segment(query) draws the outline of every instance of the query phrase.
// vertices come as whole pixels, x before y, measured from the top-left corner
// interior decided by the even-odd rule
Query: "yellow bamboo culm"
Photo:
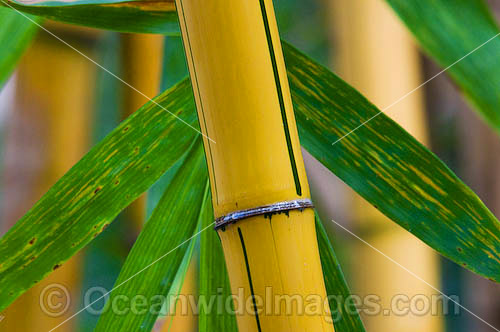
[[[421,90],[415,91],[410,95],[405,95],[424,81],[421,74],[419,54],[409,33],[386,3],[376,0],[337,0],[330,2],[332,15],[331,22],[336,42],[334,62],[341,77],[351,84],[373,102],[389,116],[425,145],[428,141],[425,117],[424,98]],[[366,241],[393,259],[404,264],[406,268],[416,273],[428,283],[439,287],[439,259],[436,253],[412,235],[392,222],[386,217],[359,197],[354,197],[353,202],[353,214],[356,224],[356,232]],[[382,306],[388,309],[399,296],[414,300],[420,298],[434,303],[433,297],[438,295],[434,290],[365,244],[357,241],[351,249],[358,261],[363,263],[354,266],[352,284],[354,291],[363,296],[374,294],[380,297]],[[401,330],[407,332],[440,332],[444,330],[443,320],[439,307],[435,305],[427,311],[416,309],[409,310],[407,314],[396,314],[362,315],[367,331]],[[398,308],[410,308],[409,304],[401,301]],[[433,315],[434,309],[439,314]]]
[[[187,0],[176,0],[176,4],[204,142],[209,172],[216,225],[223,247],[233,294],[244,294],[245,304],[234,300],[239,332],[276,331],[285,332],[324,331],[333,332],[328,306],[323,304],[326,294],[316,239],[313,210],[295,122],[280,41],[271,0],[226,1],[222,0],[203,1]],[[295,301],[289,301],[288,297],[294,296]]]

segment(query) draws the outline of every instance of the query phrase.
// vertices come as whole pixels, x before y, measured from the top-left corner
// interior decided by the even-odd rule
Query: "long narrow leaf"
[[[153,103],[148,103],[125,121],[95,147],[50,189],[41,199],[0,241],[0,310],[2,310],[17,297],[67,260],[100,233],[114,218],[123,209],[148,188],[171,166],[185,153],[192,144],[197,132],[188,126],[197,126],[197,122],[192,95],[192,91],[188,83],[184,82],[172,88],[155,99],[157,103],[172,112],[175,116]]]
[[[19,14],[9,9],[0,7],[0,81],[0,88],[1,88],[6,79],[9,77],[22,54],[27,47],[34,36],[37,29],[36,25]],[[34,20],[40,20],[35,17],[30,17]]]
[[[500,282],[500,223],[481,201],[448,167],[397,124],[381,112],[354,89],[325,68],[311,60],[289,45],[284,43],[284,52],[302,145],[317,159],[384,214],[443,255],[486,278]]]
[[[197,239],[193,238],[196,232],[198,223],[204,210],[203,204],[208,196],[208,187],[207,174],[202,145],[195,145],[162,197],[151,217],[146,223],[124,265],[109,299],[113,309],[105,312],[101,317],[95,331],[150,331],[154,324],[159,313],[165,302],[165,297],[168,293],[173,283],[188,248],[188,243]],[[144,299],[146,304],[139,312],[135,312],[131,306],[137,295]],[[127,299],[126,301],[119,300],[120,298]]]
[[[0,0],[0,5],[13,8],[24,13],[35,15],[61,22],[89,27],[122,32],[144,33],[179,34],[179,29],[173,0],[144,1],[140,0],[131,1],[123,0],[110,0],[106,1],[96,0],[72,1],[55,0],[24,1]]]
[[[316,226],[318,243],[325,282],[326,289],[330,305],[330,308],[336,332],[366,332],[358,312],[355,307],[353,302],[351,302],[351,294],[338,260],[324,228],[318,216],[316,216]]]
[[[386,0],[401,18],[415,36],[425,51],[432,57],[444,68],[453,65],[447,72],[460,88],[466,97],[493,128],[500,134],[500,60],[500,31],[493,17],[483,0],[421,0],[417,1],[399,0]]]

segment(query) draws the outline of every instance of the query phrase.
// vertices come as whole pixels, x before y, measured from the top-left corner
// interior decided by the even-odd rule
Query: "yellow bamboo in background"
[[[163,52],[164,36],[160,35],[146,34],[122,34],[122,41],[123,79],[129,84],[142,93],[140,93],[128,87],[124,87],[124,98],[123,117],[124,119],[150,100],[143,95],[152,98],[157,95],[160,91],[163,61]],[[175,315],[171,316],[167,316],[158,320],[155,328],[161,331],[178,332],[192,332],[196,331],[197,325],[197,316],[193,315],[192,311],[186,314],[177,309]],[[135,226],[137,233],[141,231],[145,219],[146,207],[146,194],[144,194],[128,207],[125,212]],[[188,269],[181,293],[185,295],[195,293],[196,285],[195,286],[196,270],[192,262],[189,269]]]
[[[30,174],[35,180],[34,186],[27,188],[5,188],[10,191],[25,190],[27,195],[22,197],[21,201],[4,207],[8,223],[14,223],[35,202],[75,163],[82,157],[89,147],[89,135],[93,101],[96,66],[66,46],[41,34],[36,40],[24,56],[17,72],[17,103],[13,116],[23,122],[20,126],[29,126],[28,133],[37,135],[24,148],[17,145],[24,139],[9,131],[6,144],[14,144],[14,153],[28,159],[23,162],[33,165],[38,165],[30,159],[30,151],[37,151],[39,166],[35,174]],[[76,309],[80,291],[79,286],[81,272],[79,266],[80,258],[78,254],[23,295],[2,314],[6,316],[0,324],[0,330],[11,332],[49,331],[70,316]],[[73,39],[72,43],[87,54],[91,53],[88,43],[96,35],[89,32],[81,39]],[[77,320],[71,320],[57,329],[61,332],[75,331]],[[8,176],[14,176],[18,171],[15,164],[11,166],[16,169],[6,170]],[[28,170],[21,165],[17,166],[22,170]],[[24,184],[23,180],[12,185]],[[64,34],[64,29],[57,34]],[[27,176],[21,173],[20,177]]]
[[[126,118],[150,100],[146,97],[153,99],[160,91],[160,86],[162,69],[163,49],[163,44],[164,36],[160,35],[146,34],[122,34],[122,47],[123,77],[124,81],[131,85],[135,90],[127,86],[123,86],[123,96],[124,100],[123,107],[122,119]],[[141,230],[146,216],[146,193],[131,204],[125,211],[125,213],[133,223],[138,234]]]
[[[214,211],[228,269],[233,294],[243,293],[246,304],[235,302],[239,332],[276,331],[302,332],[335,331],[322,302],[326,295],[316,239],[313,210],[310,204],[310,194],[301,153],[278,32],[271,0],[228,1],[220,0],[207,1],[177,0],[176,3],[204,142],[210,178]],[[276,296],[293,296],[299,296],[299,304],[284,300],[276,301]]]
[[[395,102],[422,83],[419,54],[408,33],[384,1],[374,0],[334,0],[332,4],[332,27],[335,39],[335,47],[334,66],[341,77],[351,84],[382,110]],[[362,238],[434,286],[439,288],[439,257],[427,246],[395,224],[358,196],[355,195],[353,208],[356,231]],[[353,291],[362,295],[372,294],[379,295],[385,308],[390,308],[391,299],[398,294],[406,294],[410,298],[424,294],[430,300],[435,291],[368,246],[355,239],[352,257],[356,257],[357,262],[352,264]],[[392,331],[399,330],[409,332],[416,331],[436,332],[443,331],[443,321],[441,316],[410,314],[396,317],[393,312],[387,315],[382,312],[373,316],[362,316],[368,331]],[[422,90],[418,90],[387,110],[386,114],[395,120],[421,142],[427,144]]]
[[[185,277],[180,293],[180,300],[176,302],[175,308],[172,312],[169,307],[169,313],[173,312],[174,314],[163,317],[158,320],[156,325],[159,326],[158,331],[165,332],[198,332],[198,317],[189,299],[190,297],[194,299],[197,294],[197,276],[196,261],[193,259],[190,264]]]

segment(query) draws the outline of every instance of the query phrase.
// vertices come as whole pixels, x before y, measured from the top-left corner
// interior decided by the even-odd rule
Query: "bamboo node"
[[[258,207],[254,208],[248,209],[232,212],[224,216],[220,217],[215,220],[215,230],[222,228],[239,220],[255,216],[262,215],[267,215],[276,213],[285,212],[298,209],[301,210],[314,207],[312,201],[309,199],[297,199],[299,200],[284,201]]]

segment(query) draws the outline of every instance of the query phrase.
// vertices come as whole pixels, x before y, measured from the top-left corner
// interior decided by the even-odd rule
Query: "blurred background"
[[[146,102],[145,98],[45,32],[41,30],[21,61],[16,72],[0,92],[0,234],[4,234],[69,168],[121,121]],[[446,294],[455,296],[461,304],[495,326],[500,326],[500,294],[499,287],[438,256],[434,251],[378,212],[304,151],[313,198],[328,231],[354,295],[378,295],[387,308],[395,295],[402,294],[412,297],[439,293],[335,224],[340,224]],[[283,38],[331,69],[382,110],[442,70],[421,52],[410,35],[383,0],[274,0],[280,32]],[[0,331],[48,331],[112,288],[120,269],[144,222],[161,195],[165,180],[161,179],[147,193],[121,214],[116,221],[83,251],[20,298],[5,312]],[[441,75],[385,112],[433,151],[468,185],[476,192],[496,216],[500,216],[500,139],[470,109],[446,75]],[[45,22],[45,27],[149,97],[153,97],[188,75],[180,37],[120,34]],[[367,331],[421,331],[432,332],[491,331],[490,327],[463,310],[442,312],[398,316],[390,314],[362,315]],[[53,283],[63,284],[70,294],[69,310],[62,316],[52,317],[41,309],[40,294]],[[172,315],[158,320],[157,331],[189,332],[197,330],[195,316]],[[87,309],[60,327],[56,331],[92,331],[99,317]],[[181,292],[196,292],[196,264],[191,265]],[[91,306],[97,312],[104,306],[102,300]],[[92,298],[86,298],[84,290],[95,289]],[[492,7],[500,14],[500,3],[491,1]]]

